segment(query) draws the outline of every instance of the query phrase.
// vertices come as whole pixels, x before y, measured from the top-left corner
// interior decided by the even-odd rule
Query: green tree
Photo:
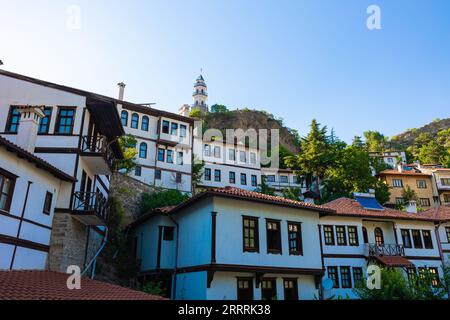
[[[354,146],[358,148],[363,148],[364,146],[364,144],[361,137],[359,136],[354,136],[353,140],[352,141],[352,146]]]
[[[354,289],[355,294],[360,298],[364,300],[440,300],[445,299],[447,291],[445,276],[446,272],[441,280],[435,275],[426,270],[421,274],[408,277],[398,268],[381,268],[381,289],[370,289],[365,286],[360,286]]]
[[[379,152],[379,153],[383,152],[389,148],[389,139],[379,132],[377,131],[367,131],[363,133],[365,138],[365,144],[369,152]]]
[[[135,258],[132,255],[131,245],[125,231],[124,218],[124,210],[122,202],[116,197],[111,196],[109,200],[109,211],[107,224],[108,228],[108,238],[105,246],[100,255],[97,265],[97,273],[102,273],[103,269],[113,268],[123,285],[129,285],[129,280],[135,277],[138,271],[138,265]]]
[[[211,106],[211,113],[225,113],[229,112],[229,109],[224,105],[219,104],[215,104]]]
[[[446,156],[448,152],[445,147],[436,140],[431,140],[430,142],[422,146],[418,149],[417,156],[418,160],[423,164],[440,164],[445,161]]]
[[[262,175],[261,178],[261,183],[255,191],[264,194],[274,196],[275,194],[275,189],[270,187],[267,183],[267,177],[264,175]]]
[[[406,187],[407,188],[403,188],[402,193],[402,197],[405,203],[407,203],[411,201],[417,201],[418,199],[418,197],[416,191],[412,189],[408,184]]]
[[[194,109],[190,111],[189,116],[193,118],[202,118],[202,116],[203,116],[201,111],[198,109]]]
[[[398,269],[381,268],[381,289],[370,289],[365,286],[364,285],[354,289],[355,294],[360,298],[364,300],[409,300],[414,299],[414,293],[405,276],[402,272]]]
[[[166,294],[166,290],[163,286],[163,284],[161,281],[155,282],[157,281],[151,281],[143,284],[141,284],[137,287],[138,291],[141,291],[151,295],[160,296],[165,296]]]
[[[285,157],[285,164],[296,172],[297,175],[304,176],[307,188],[311,189],[314,180],[316,181],[316,185],[319,186],[327,168],[331,165],[334,156],[328,139],[326,126],[321,128],[319,123],[313,118],[311,125],[311,129],[307,136],[301,139],[301,152],[297,155]]]
[[[154,193],[143,193],[141,197],[140,205],[142,215],[150,210],[164,207],[169,206],[175,206],[190,198],[187,194],[184,194],[178,190],[169,189],[167,190],[160,190]]]
[[[195,154],[194,156],[194,162],[192,168],[192,184],[194,192],[195,194],[195,190],[196,188],[199,184],[200,183],[204,173],[204,169],[203,171],[205,165],[204,161],[199,161],[197,156]]]
[[[387,187],[384,183],[380,183],[378,179],[372,175],[371,164],[371,158],[366,150],[358,146],[351,145],[346,147],[335,160],[333,165],[328,168],[325,173],[323,183],[323,202],[327,202],[340,197],[352,197],[354,192],[366,192],[370,189],[378,190],[378,195],[377,199],[383,204],[387,201],[385,192]],[[388,193],[387,199],[390,198]]]
[[[135,168],[137,164],[136,161],[137,152],[136,147],[137,141],[132,135],[128,134],[120,137],[119,142],[120,147],[125,158],[118,160],[117,166],[118,170],[125,170],[126,173],[128,173]]]
[[[301,188],[297,187],[290,187],[282,190],[282,194],[283,198],[292,200],[301,201],[303,198],[302,192]]]

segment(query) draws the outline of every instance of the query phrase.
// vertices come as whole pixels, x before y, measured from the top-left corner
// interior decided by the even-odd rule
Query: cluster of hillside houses
[[[417,192],[419,203],[406,203],[406,212],[378,205],[372,192],[355,194],[353,199],[342,198],[323,205],[315,205],[302,181],[291,170],[261,167],[259,150],[242,143],[229,143],[218,140],[205,141],[195,133],[194,119],[188,116],[193,108],[207,113],[208,89],[202,76],[197,79],[194,88],[192,105],[182,105],[179,115],[151,107],[124,101],[125,84],[119,83],[119,95],[117,99],[0,70],[0,270],[47,270],[65,272],[68,266],[77,265],[93,274],[96,258],[107,236],[108,198],[115,160],[124,157],[117,139],[125,134],[132,134],[137,140],[137,166],[128,176],[150,186],[193,194],[192,165],[194,157],[200,157],[205,163],[200,185],[202,190],[180,205],[153,210],[129,225],[135,257],[140,264],[139,279],[157,279],[163,283],[170,297],[174,299],[311,299],[338,296],[355,298],[353,287],[366,276],[366,267],[372,263],[402,269],[407,277],[427,270],[436,276],[436,284],[450,255],[450,170],[436,165],[404,165],[406,160],[404,152],[394,151],[371,155],[383,158],[393,169],[384,171],[379,175],[391,188],[391,204],[402,204],[402,189],[408,185]],[[279,193],[284,188],[301,187],[306,201],[296,201],[255,192],[263,179]],[[323,279],[331,279],[333,288],[323,288]]]

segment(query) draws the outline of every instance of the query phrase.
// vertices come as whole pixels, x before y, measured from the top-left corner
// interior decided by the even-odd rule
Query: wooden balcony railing
[[[88,155],[90,154],[97,155],[102,155],[105,160],[112,171],[114,169],[115,161],[115,157],[113,152],[108,144],[107,137],[100,135],[96,136],[82,136],[82,148],[81,152]]]
[[[366,254],[369,256],[404,256],[405,254],[404,247],[403,245],[395,244],[384,244],[380,245],[374,244],[367,244],[366,247]]]
[[[80,212],[86,215],[95,215],[103,221],[107,221],[108,202],[106,198],[104,197],[102,193],[98,192],[76,192],[74,195],[74,204],[73,209],[75,213]]]

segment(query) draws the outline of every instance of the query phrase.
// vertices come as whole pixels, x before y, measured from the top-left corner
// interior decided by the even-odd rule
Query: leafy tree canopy
[[[150,210],[163,207],[177,205],[186,200],[189,199],[189,196],[180,192],[179,190],[170,189],[166,190],[160,190],[154,193],[143,193],[141,199],[140,205],[142,214],[147,212]]]
[[[365,144],[369,152],[382,152],[388,149],[389,147],[389,139],[378,131],[367,131],[363,133],[365,138]]]
[[[127,174],[137,166],[136,160],[137,152],[136,147],[137,141],[132,135],[128,134],[120,137],[119,142],[124,158],[118,161],[117,166],[118,170],[125,170]]]
[[[228,110],[227,106],[219,104],[215,104],[210,107],[211,113],[225,113],[229,112],[229,108]]]

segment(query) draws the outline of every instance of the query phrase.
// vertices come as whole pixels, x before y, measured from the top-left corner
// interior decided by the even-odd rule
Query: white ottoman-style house
[[[0,153],[0,183],[2,190],[0,204],[0,246],[1,268],[12,269],[47,269],[65,272],[67,265],[78,265],[83,269],[93,256],[104,236],[110,179],[114,166],[114,159],[123,157],[117,139],[124,133],[116,107],[117,100],[92,93],[0,70],[0,131],[2,149]]]
[[[444,255],[439,230],[442,220],[429,212],[417,213],[417,211],[405,212],[383,207],[376,201],[374,194],[355,194],[355,199],[342,198],[329,202],[324,206],[336,211],[335,215],[322,217],[320,223],[323,254],[327,277],[333,280],[333,288],[324,292],[324,297],[356,298],[352,289],[366,276],[366,269],[368,264],[375,263],[382,266],[397,268],[401,268],[407,276],[428,270],[437,276],[442,276],[442,265],[444,261]]]
[[[148,213],[131,225],[136,245],[136,256],[140,263],[140,277],[149,277],[167,274],[166,284],[174,299],[230,300],[243,299],[313,299],[319,296],[319,287],[324,270],[318,229],[321,215],[333,214],[333,210],[321,206],[265,195],[255,192],[228,187],[219,189],[211,189],[192,198],[177,207],[160,209]]]
[[[137,141],[136,147],[138,152],[137,159],[138,166],[128,175],[150,186],[165,189],[175,189],[185,193],[192,193],[192,153],[193,137],[192,133],[193,129],[194,119],[180,115],[156,109],[146,105],[140,105],[125,102],[118,104],[118,110],[121,116],[121,122],[126,134],[132,135]],[[119,98],[123,99],[125,85],[119,82]]]

